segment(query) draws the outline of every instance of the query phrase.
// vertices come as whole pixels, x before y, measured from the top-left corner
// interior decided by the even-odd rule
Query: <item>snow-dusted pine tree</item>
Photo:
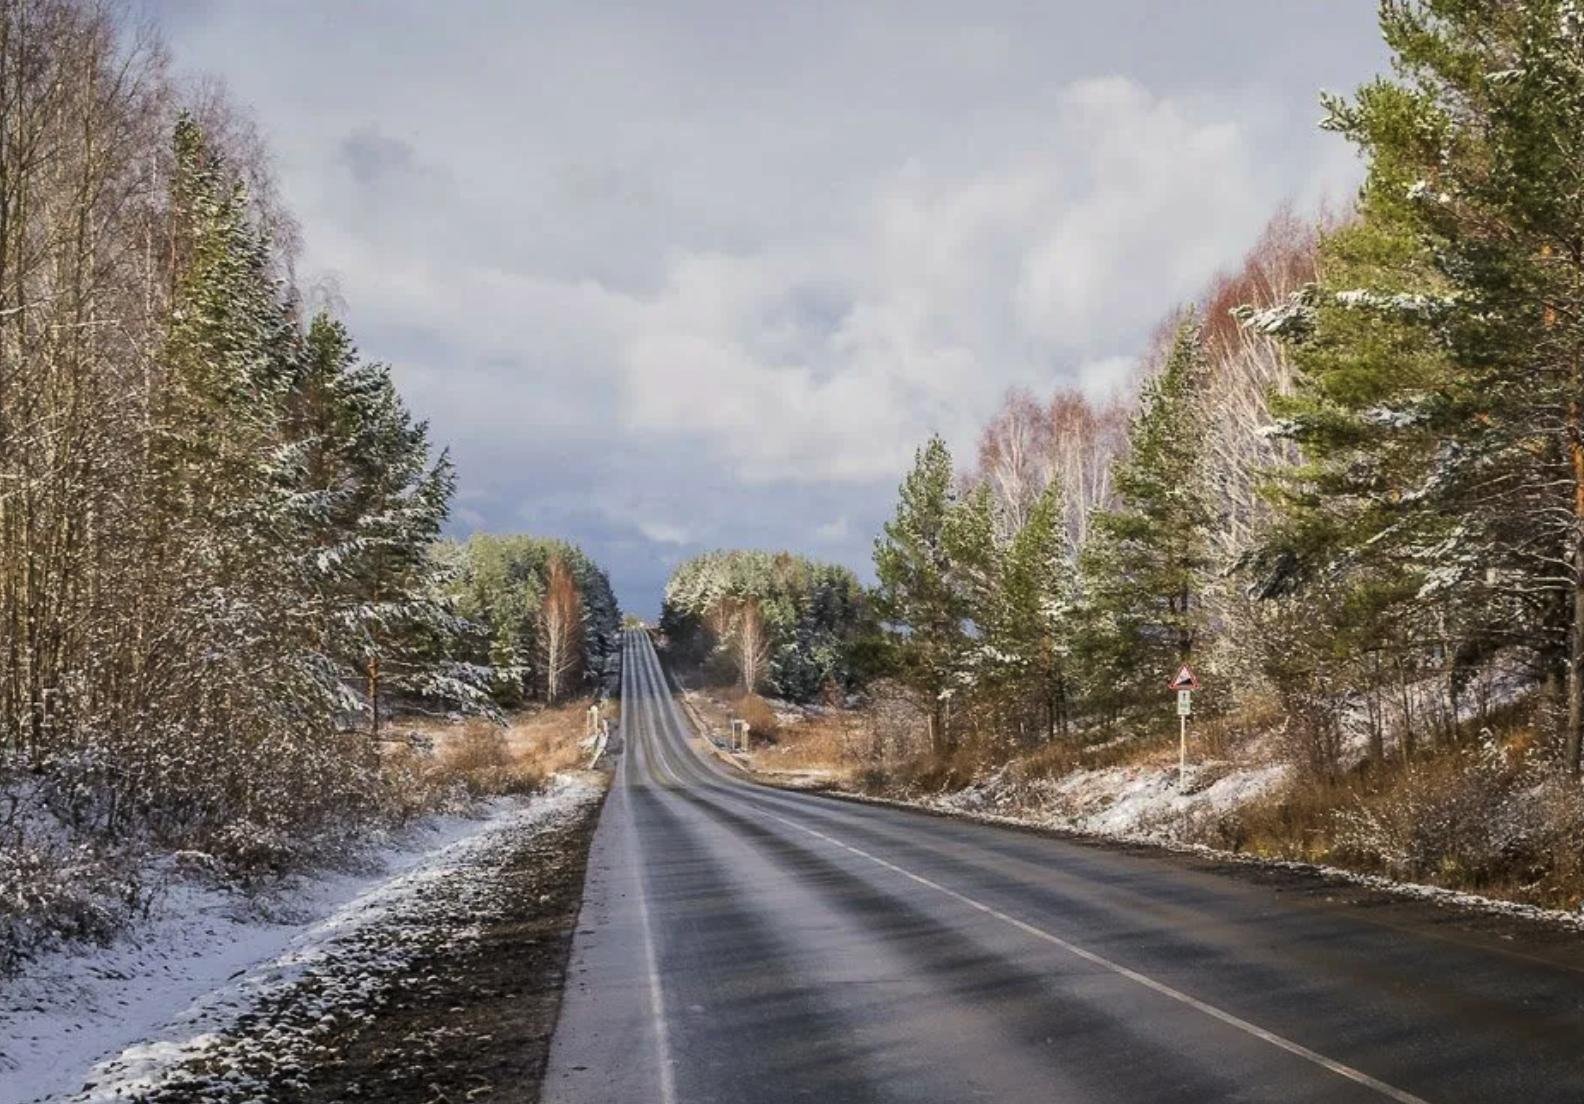
[[[1215,517],[1200,471],[1206,428],[1200,404],[1207,374],[1198,322],[1190,316],[1179,325],[1161,371],[1144,383],[1129,434],[1128,451],[1113,470],[1117,505],[1096,515],[1082,559],[1084,606],[1083,650],[1090,700],[1107,713],[1166,704],[1163,688],[1178,663],[1190,659],[1202,624],[1199,596],[1209,561],[1207,535]]]
[[[951,455],[943,440],[936,436],[917,452],[914,465],[900,486],[897,511],[876,543],[874,557],[878,586],[874,600],[879,618],[890,628],[892,652],[899,677],[913,689],[928,717],[930,743],[937,757],[949,753],[953,747],[949,706],[968,652],[964,621],[970,611],[955,581],[949,527],[957,504]]]
[[[1006,552],[1001,591],[1001,613],[991,638],[1012,674],[1017,697],[1036,704],[1046,739],[1068,734],[1074,635],[1077,627],[1074,581],[1075,568],[1068,536],[1066,509],[1060,485],[1052,481],[1037,498]]]

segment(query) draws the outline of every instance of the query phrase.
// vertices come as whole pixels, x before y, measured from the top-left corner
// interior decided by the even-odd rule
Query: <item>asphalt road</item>
[[[626,638],[619,768],[592,850],[584,903],[541,1099],[558,1104],[803,1101],[1014,1102],[1584,1102],[1584,969],[1571,949],[1447,926],[1425,905],[1381,910],[1156,856],[938,817],[757,787],[700,756],[691,728],[676,709],[647,636]]]

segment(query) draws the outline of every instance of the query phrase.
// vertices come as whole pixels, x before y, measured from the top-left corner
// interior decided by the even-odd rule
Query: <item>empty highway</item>
[[[638,631],[625,637],[621,736],[615,779],[591,852],[586,894],[542,1096],[555,1104],[802,1101],[1015,1102],[1569,1102],[1584,1101],[1584,972],[1566,946],[1537,949],[1439,923],[1428,908],[1372,909],[1170,859],[940,817],[753,786],[698,753],[692,730],[674,705],[648,636]]]

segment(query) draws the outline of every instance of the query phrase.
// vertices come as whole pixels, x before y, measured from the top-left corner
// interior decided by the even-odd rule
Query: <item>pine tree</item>
[[[1000,616],[1004,551],[997,539],[999,524],[996,501],[989,487],[981,483],[972,487],[948,510],[943,531],[943,543],[949,564],[949,584],[959,599],[962,615],[973,627],[978,639],[987,640]]]
[[[1250,326],[1290,336],[1297,375],[1295,394],[1273,401],[1277,433],[1300,446],[1303,463],[1268,473],[1267,488],[1279,514],[1250,561],[1267,631],[1254,649],[1263,673],[1282,697],[1294,703],[1312,693],[1312,685],[1350,682],[1365,688],[1365,708],[1378,718],[1386,680],[1407,687],[1424,682],[1457,651],[1447,638],[1457,626],[1482,624],[1507,636],[1507,643],[1525,643],[1513,631],[1537,624],[1536,611],[1514,610],[1466,560],[1476,547],[1456,482],[1446,480],[1463,458],[1443,437],[1445,427],[1476,414],[1453,399],[1460,387],[1444,346],[1412,315],[1445,292],[1420,244],[1391,220],[1373,215],[1367,202],[1365,219],[1332,233],[1322,245],[1323,280],[1286,306],[1251,317]],[[1416,742],[1413,726],[1405,720],[1398,735],[1405,750]],[[1336,656],[1353,656],[1351,669],[1317,673],[1316,667],[1337,667]],[[1307,615],[1306,609],[1333,610],[1349,609],[1348,618]],[[1386,204],[1402,203],[1405,189],[1394,189]],[[1376,731],[1372,753],[1384,754]]]
[[[432,458],[425,424],[414,421],[402,402],[385,366],[361,361],[344,326],[322,314],[310,324],[293,377],[289,404],[295,466],[294,501],[306,537],[304,570],[321,620],[321,646],[337,685],[361,690],[347,703],[368,713],[371,733],[379,735],[383,695],[393,692],[440,698],[467,709],[485,708],[483,671],[449,664],[437,658],[452,650],[447,638],[462,630],[444,595],[444,569],[431,552],[449,507],[454,480],[448,457]]]
[[[184,758],[155,757],[151,785],[192,794],[196,818],[238,810],[245,819],[266,822],[282,795],[263,781],[284,777],[271,761],[328,712],[325,692],[303,643],[309,632],[296,565],[279,551],[293,540],[288,461],[282,452],[282,421],[295,344],[279,286],[270,273],[270,248],[251,223],[248,197],[190,118],[176,125],[172,212],[177,263],[168,332],[159,363],[159,387],[151,402],[150,507],[165,537],[145,568],[157,582],[138,589],[152,598],[142,664],[182,692],[148,704],[154,723],[181,733],[202,751]],[[320,777],[331,786],[343,775],[331,766]]]
[[[1327,286],[1285,321],[1333,352],[1334,363],[1313,374],[1321,404],[1299,430],[1315,435],[1323,418],[1389,431],[1360,434],[1351,458],[1336,449],[1325,474],[1382,472],[1382,484],[1403,486],[1399,504],[1364,487],[1361,536],[1376,528],[1422,572],[1421,602],[1451,607],[1447,638],[1469,638],[1459,619],[1560,660],[1567,680],[1564,764],[1577,774],[1584,728],[1584,323],[1584,196],[1577,187],[1577,166],[1584,161],[1584,17],[1570,0],[1493,4],[1460,0],[1392,0],[1381,8],[1381,24],[1400,77],[1366,85],[1351,101],[1331,100],[1327,125],[1352,139],[1371,160],[1362,200],[1366,234],[1401,251],[1426,278],[1409,290],[1384,266],[1358,271],[1355,287]],[[1422,349],[1441,351],[1445,359],[1424,374]],[[1410,355],[1391,357],[1381,341],[1404,344]],[[1339,311],[1351,310],[1368,321],[1340,325]]]
[[[1202,577],[1210,563],[1206,536],[1214,516],[1199,477],[1199,463],[1204,445],[1204,430],[1198,404],[1206,373],[1199,325],[1191,316],[1180,324],[1163,368],[1142,387],[1139,409],[1130,426],[1128,451],[1113,469],[1118,505],[1096,516],[1082,562],[1085,603],[1083,645],[1092,698],[1108,710],[1165,700],[1160,689],[1179,663],[1189,659],[1202,626],[1198,599]]]
[[[878,616],[891,629],[891,642],[900,678],[919,696],[928,714],[932,750],[939,757],[952,751],[949,702],[957,686],[967,639],[964,629],[965,602],[955,583],[949,531],[957,501],[953,488],[952,458],[945,444],[937,435],[917,452],[914,465],[900,487],[898,508],[875,547],[874,559],[878,584],[875,601]]]
[[[1060,486],[1053,482],[1038,496],[1007,551],[1001,591],[1001,613],[991,639],[1011,669],[1019,695],[1037,702],[1046,739],[1068,734],[1073,642],[1076,627],[1073,558],[1068,536],[1067,513]]]

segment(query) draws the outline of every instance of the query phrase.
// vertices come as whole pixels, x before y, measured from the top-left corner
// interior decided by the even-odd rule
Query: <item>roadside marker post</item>
[[[746,721],[734,718],[731,722],[731,737],[730,744],[732,750],[749,751],[749,726]]]

